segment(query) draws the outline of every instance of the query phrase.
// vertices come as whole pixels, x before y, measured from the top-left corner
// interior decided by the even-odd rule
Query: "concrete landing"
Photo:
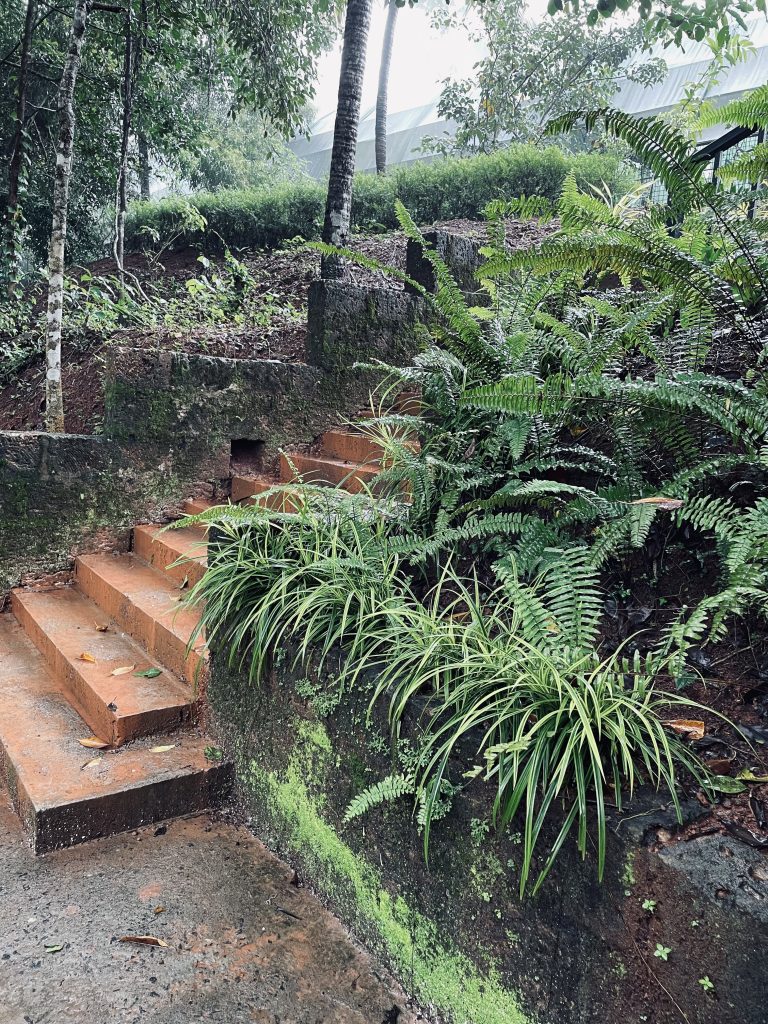
[[[35,859],[22,841],[19,824],[0,789],[0,1024],[191,1024],[412,1024],[417,1019],[407,1010],[403,994],[308,891],[290,884],[291,869],[268,852],[245,831],[203,816],[170,822],[160,836],[151,828]],[[120,943],[121,935],[153,934],[169,944],[164,948]]]

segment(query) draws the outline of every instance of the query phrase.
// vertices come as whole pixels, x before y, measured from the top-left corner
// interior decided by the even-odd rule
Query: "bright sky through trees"
[[[398,111],[427,102],[440,94],[440,82],[447,77],[467,78],[471,73],[472,65],[482,54],[482,48],[468,40],[464,31],[439,32],[433,29],[428,15],[421,9],[406,6],[401,12],[397,27],[390,79],[390,111]],[[384,3],[377,2],[373,12],[362,106],[363,110],[375,103],[380,51],[386,18]],[[341,46],[340,40],[335,49],[320,61],[315,107],[319,117],[335,109],[338,86]],[[540,6],[545,11],[546,3],[535,3],[534,9]]]

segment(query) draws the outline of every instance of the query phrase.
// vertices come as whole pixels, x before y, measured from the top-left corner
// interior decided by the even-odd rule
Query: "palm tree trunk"
[[[375,146],[376,168],[378,174],[385,174],[387,165],[387,128],[388,106],[388,89],[395,31],[399,7],[396,0],[389,0],[388,5],[387,18],[382,48],[378,85],[375,127]]]
[[[37,4],[36,0],[28,0],[21,48],[17,91],[16,114],[12,154],[8,171],[7,205],[5,221],[6,244],[4,245],[8,269],[8,293],[10,298],[16,294],[19,241],[19,192],[23,162],[28,74]]]
[[[46,392],[45,425],[49,432],[64,432],[63,399],[61,381],[61,347],[64,281],[64,261],[67,227],[67,214],[75,125],[74,94],[86,29],[89,0],[75,0],[68,48],[58,92],[59,133],[57,146],[53,201],[52,231],[49,248],[46,356]]]
[[[347,243],[350,227],[352,191],[360,110],[372,0],[348,0],[347,5],[337,108],[334,133],[326,208],[322,238],[328,245],[343,246]],[[341,278],[346,274],[344,263],[338,256],[322,256],[322,278]]]

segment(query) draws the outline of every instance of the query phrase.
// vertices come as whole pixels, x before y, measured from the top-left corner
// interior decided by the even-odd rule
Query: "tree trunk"
[[[147,201],[150,199],[150,178],[149,149],[147,140],[144,134],[140,133],[138,137],[139,179],[140,200]]]
[[[124,240],[127,199],[128,157],[129,150],[133,96],[133,75],[132,0],[126,0],[124,19],[124,50],[122,91],[123,104],[121,134],[121,145],[118,170],[114,253],[121,289],[124,283]]]
[[[25,135],[24,126],[26,111],[28,72],[37,6],[36,0],[28,0],[21,49],[17,92],[16,115],[12,154],[9,166],[8,175],[7,205],[5,223],[5,256],[8,268],[8,294],[11,299],[16,293],[20,211],[19,198],[19,189],[23,164]]]
[[[378,85],[375,127],[375,146],[376,168],[378,174],[385,174],[387,165],[387,128],[388,106],[388,89],[395,30],[399,8],[395,0],[389,0],[388,5],[386,26],[383,40]]]
[[[57,102],[59,125],[53,198],[52,230],[49,248],[46,359],[46,394],[45,425],[49,432],[64,432],[64,417],[61,378],[61,347],[64,281],[64,261],[67,227],[68,194],[70,185],[75,124],[74,95],[86,27],[89,4],[87,0],[75,0],[69,42],[58,92]]]
[[[150,197],[150,176],[149,145],[141,120],[143,94],[141,84],[141,76],[148,29],[148,21],[147,0],[141,0],[139,17],[140,21],[136,44],[136,52],[134,70],[135,84],[134,109],[138,109],[139,117],[139,122],[137,134],[138,146],[139,194],[142,201],[148,201]]]
[[[372,0],[348,0],[346,14],[337,110],[336,114],[327,199],[322,239],[328,244],[343,246],[347,243],[350,225],[353,180],[359,119]],[[321,277],[328,279],[344,277],[346,271],[343,260],[338,257],[323,255]]]

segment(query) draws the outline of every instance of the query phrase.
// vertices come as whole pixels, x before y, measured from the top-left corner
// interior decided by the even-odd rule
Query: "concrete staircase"
[[[232,479],[231,501],[236,502],[258,501],[261,494],[277,484],[289,485],[299,479],[307,483],[339,487],[355,494],[367,488],[375,490],[375,481],[381,467],[381,449],[367,433],[353,427],[343,429],[332,429],[322,435],[319,451],[311,454],[301,453],[281,454],[277,480],[257,475],[235,475]],[[270,503],[282,502],[285,510],[290,510],[290,490],[271,496]],[[395,409],[413,411],[418,408],[413,398],[408,396]]]
[[[208,660],[203,637],[196,634],[198,612],[179,605],[188,589],[200,580],[206,569],[207,538],[203,526],[166,531],[154,525],[138,525],[133,532],[132,551],[126,554],[92,553],[75,559],[73,585],[47,590],[22,587],[11,594],[10,611],[0,614],[0,765],[34,852],[42,853],[206,808],[222,800],[231,779],[231,765],[211,759],[210,741],[199,731]],[[323,434],[319,455],[298,454],[280,459],[279,480],[256,476],[234,476],[231,500],[255,502],[276,483],[290,484],[296,477],[293,466],[305,480],[356,490],[375,481],[381,453],[366,434],[351,428]],[[290,511],[291,493],[289,487],[269,499]],[[204,504],[188,501],[186,513],[202,512]]]
[[[76,559],[73,586],[51,590],[19,589],[11,594],[11,611],[0,615],[0,764],[34,851],[40,853],[207,808],[221,800],[231,779],[231,766],[218,760],[198,725],[206,671],[206,654],[202,637],[191,644],[198,613],[178,606],[187,586],[199,579],[206,565],[204,532],[192,529],[159,534],[157,527],[139,526],[134,532],[134,552],[125,555],[89,554]],[[171,566],[180,556],[189,559],[181,566]]]

